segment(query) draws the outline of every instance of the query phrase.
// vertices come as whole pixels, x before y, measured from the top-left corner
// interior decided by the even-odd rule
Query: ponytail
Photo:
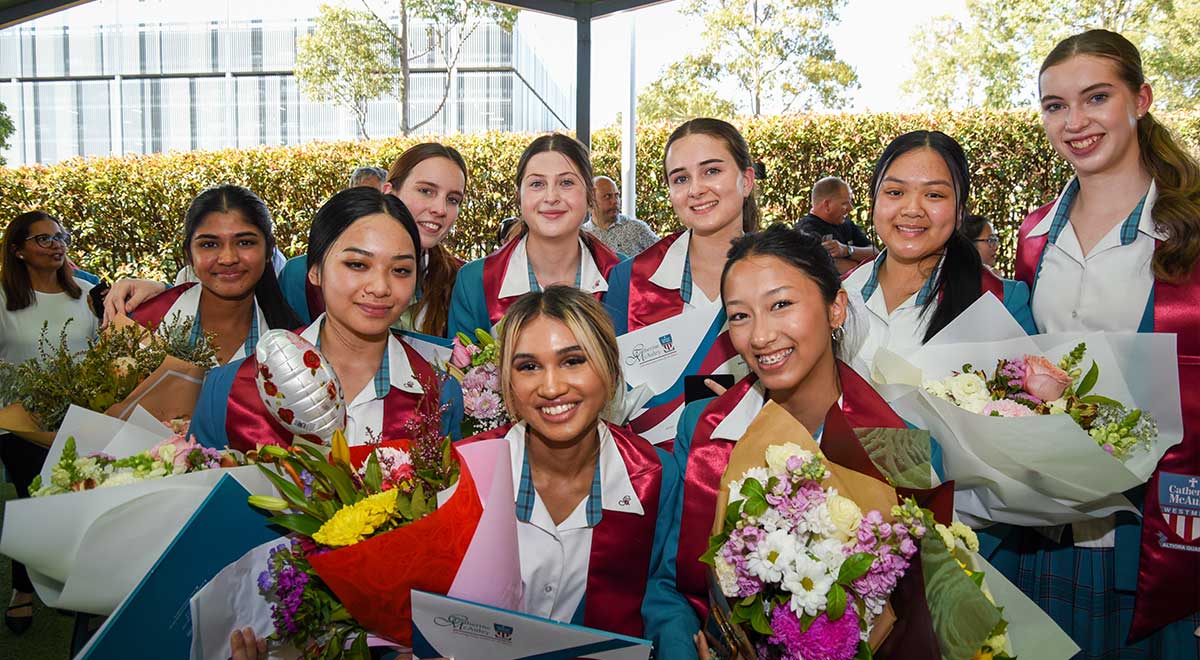
[[[1169,130],[1148,113],[1138,121],[1137,130],[1141,161],[1156,183],[1157,197],[1151,214],[1156,227],[1169,237],[1155,250],[1152,262],[1155,278],[1178,284],[1191,275],[1200,257],[1200,166],[1176,141]]]

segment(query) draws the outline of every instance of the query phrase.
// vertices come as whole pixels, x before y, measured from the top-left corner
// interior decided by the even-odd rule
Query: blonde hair
[[[530,323],[541,317],[561,321],[571,332],[587,357],[588,363],[601,379],[609,384],[605,405],[606,409],[618,399],[624,388],[624,382],[613,324],[603,306],[590,294],[567,285],[553,285],[540,292],[532,292],[522,297],[509,308],[500,323],[498,342],[500,347],[499,368],[501,391],[506,406],[516,420],[512,382],[512,361],[518,338]]]

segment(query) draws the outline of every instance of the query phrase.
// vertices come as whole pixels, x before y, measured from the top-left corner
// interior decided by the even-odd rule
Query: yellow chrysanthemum
[[[395,513],[396,492],[392,490],[373,495],[351,506],[345,507],[336,512],[313,536],[313,540],[323,545],[337,547],[352,545],[361,541],[389,520]]]

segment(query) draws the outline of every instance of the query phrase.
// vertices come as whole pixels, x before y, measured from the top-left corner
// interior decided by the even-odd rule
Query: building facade
[[[315,102],[302,93],[293,71],[299,39],[312,30],[317,4],[304,2],[248,3],[254,17],[239,14],[230,0],[221,19],[204,18],[187,0],[102,0],[0,31],[0,98],[16,128],[4,155],[9,166],[57,162],[70,157],[295,144],[313,140],[353,139],[361,136],[351,110],[328,103]],[[574,89],[558,85],[524,37],[520,20],[510,33],[491,23],[480,24],[471,32],[452,71],[436,49],[429,49],[427,25],[410,21],[411,51],[424,54],[410,62],[410,123],[436,115],[415,132],[433,134],[485,131],[544,131],[568,128],[574,116]],[[367,135],[381,137],[399,134],[401,112],[395,96],[368,102]],[[451,84],[443,104],[447,75]]]

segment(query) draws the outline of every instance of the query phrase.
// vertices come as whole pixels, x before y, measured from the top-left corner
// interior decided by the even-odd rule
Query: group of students
[[[1030,333],[1083,330],[1177,333],[1186,437],[1160,463],[1160,469],[1199,475],[1200,373],[1200,168],[1149,113],[1152,98],[1136,48],[1115,32],[1092,30],[1066,39],[1044,60],[1039,80],[1045,135],[1076,173],[1057,200],[1030,215],[1020,230],[1017,282],[1000,278],[983,266],[972,241],[959,231],[969,205],[970,165],[959,143],[939,131],[914,131],[890,142],[871,175],[872,220],[883,247],[878,257],[841,278],[819,238],[776,225],[760,231],[751,151],[736,127],[714,118],[689,120],[670,134],[663,157],[664,180],[681,230],[626,260],[580,230],[594,197],[587,147],[560,133],[537,137],[521,155],[516,174],[520,215],[513,239],[487,257],[464,264],[442,245],[469,191],[468,168],[454,148],[420,144],[396,159],[383,192],[363,187],[335,193],[314,216],[307,252],[274,273],[269,212],[253,193],[230,185],[203,192],[187,211],[184,248],[200,283],[169,288],[143,281],[118,282],[105,309],[152,325],[180,311],[216,338],[221,363],[206,379],[191,428],[203,444],[241,448],[291,440],[258,399],[253,346],[265,328],[295,329],[321,349],[347,394],[348,437],[354,442],[397,435],[415,410],[442,411],[444,429],[457,433],[455,398],[430,364],[392,329],[444,336],[481,329],[499,331],[501,395],[517,423],[498,432],[510,441],[526,612],[654,640],[659,658],[708,657],[700,629],[709,608],[702,555],[711,530],[717,485],[734,444],[767,400],[775,401],[820,438],[826,428],[905,426],[869,382],[871,360],[880,347],[902,352],[920,346],[988,292]],[[996,525],[986,531],[985,555],[1077,641],[1085,658],[1200,658],[1198,605],[1161,621],[1139,642],[1127,645],[1137,586],[1162,591],[1148,562],[1166,563],[1200,586],[1200,563],[1193,554],[1142,545],[1140,521],[1130,516],[1076,538],[1069,529],[1055,540],[1030,529]],[[675,348],[694,356],[672,386],[656,394],[623,426],[605,418],[627,391],[616,336],[683,318],[708,329],[694,345]],[[31,250],[60,252],[34,281],[36,297],[70,291],[62,227],[44,217],[4,242],[33,270]],[[685,403],[685,375],[731,373],[739,379],[716,397]],[[257,658],[263,640],[235,631],[235,657]],[[1154,482],[1145,492],[1146,517],[1158,513]]]

